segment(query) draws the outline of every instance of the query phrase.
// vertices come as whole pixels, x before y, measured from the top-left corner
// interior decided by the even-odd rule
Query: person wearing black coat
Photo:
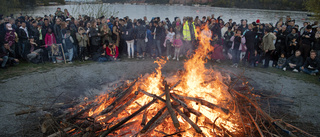
[[[293,55],[287,59],[286,64],[285,62],[284,66],[283,70],[285,71],[288,70],[292,70],[294,72],[299,72],[300,68],[303,64],[303,56],[302,58],[301,53],[298,49],[295,53],[295,55]]]
[[[90,49],[91,47],[90,51],[92,56],[95,52],[97,52],[100,46],[101,40],[100,42],[101,37],[100,39],[100,33],[98,33],[97,23],[96,22],[92,22],[91,25],[90,29],[89,34],[91,36],[90,45]]]
[[[276,35],[277,39],[276,40],[275,48],[276,48],[274,52],[273,53],[272,58],[273,56],[273,65],[274,67],[277,66],[278,58],[280,57],[281,53],[285,53],[286,45],[286,38],[288,34],[287,30],[286,32],[286,27],[284,24],[281,29],[281,31],[280,29]]]
[[[298,47],[299,45],[298,46],[299,40],[299,36],[297,32],[297,29],[295,28],[293,28],[290,34],[287,35],[286,40],[286,57],[289,57],[293,55],[295,51],[300,47]]]
[[[300,46],[300,50],[304,59],[306,59],[308,56],[309,58],[309,55],[311,50],[311,46],[313,45],[311,45],[315,40],[315,34],[312,30],[311,24],[310,26],[309,24],[306,28],[305,32],[304,32],[301,37],[302,43],[301,41],[302,45]]]
[[[55,20],[57,21],[56,22],[53,27],[53,31],[55,35],[57,43],[58,44],[62,44],[62,35],[63,37],[62,33],[61,24],[60,26],[61,22],[61,19],[59,18]]]
[[[20,45],[18,49],[20,57],[26,59],[25,48],[27,43],[28,43],[29,38],[28,27],[27,29],[26,24],[27,23],[23,22],[22,21],[21,26],[18,31],[19,42],[19,46]]]
[[[248,26],[249,31],[246,31],[244,35],[244,36],[246,40],[246,45],[247,49],[244,59],[243,64],[244,62],[244,66],[246,62],[245,63],[246,59],[249,63],[249,65],[253,67],[254,65],[254,60],[253,56],[255,51],[254,43],[255,43],[256,32],[253,31],[253,26],[254,25],[250,24]]]
[[[310,53],[310,57],[307,58],[303,66],[299,69],[302,69],[300,70],[308,74],[312,75],[316,75],[317,72],[318,74],[320,67],[320,62],[318,58],[315,57],[317,56],[315,51],[311,51]]]
[[[31,33],[29,35],[33,37],[36,43],[39,45],[40,41],[39,43],[39,36],[40,36],[39,32],[37,28],[37,21],[33,21],[31,26],[30,27],[29,32]]]

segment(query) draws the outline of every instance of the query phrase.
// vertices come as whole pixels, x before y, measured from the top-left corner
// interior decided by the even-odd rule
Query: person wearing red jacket
[[[118,52],[118,47],[112,42],[110,42],[108,46],[107,48],[106,46],[106,52],[108,60],[114,61],[112,60],[118,60],[119,50]]]

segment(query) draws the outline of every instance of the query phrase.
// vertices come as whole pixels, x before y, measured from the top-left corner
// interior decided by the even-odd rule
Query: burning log
[[[137,92],[139,91],[135,92],[135,94],[131,96],[128,97],[131,98],[130,100],[119,108],[118,109],[114,109],[114,111],[111,111],[111,115],[105,118],[104,121],[108,121],[114,117],[115,117],[119,114],[131,104],[132,104],[132,103],[136,98],[139,92]]]
[[[178,129],[180,126],[179,122],[176,115],[175,114],[171,104],[170,97],[169,89],[167,84],[166,81],[164,82],[165,86],[166,102],[167,107],[169,112],[171,116],[171,118],[175,127]]]
[[[98,115],[102,115],[105,114],[109,112],[114,108],[120,103],[121,103],[132,93],[132,89],[135,84],[137,81],[136,79],[134,82],[132,82],[128,89],[123,92],[123,94],[122,94],[111,104]]]
[[[93,107],[97,105],[96,103],[92,103],[88,105],[85,107],[85,108],[78,112],[77,112],[66,119],[66,121],[68,121],[79,116],[80,115],[81,115],[92,108]]]
[[[167,106],[164,106],[163,108],[159,110],[157,114],[148,122],[146,126],[144,126],[144,128],[139,132],[141,133],[145,133],[150,127],[162,114],[165,110],[166,110]]]
[[[187,105],[187,104],[182,101],[178,99],[174,96],[171,94],[171,98],[178,103],[186,110],[189,112],[190,112],[197,116],[201,116],[202,114],[198,111],[188,106]]]
[[[145,110],[143,116],[142,120],[140,125],[144,127],[146,125],[147,117],[147,112],[148,114],[147,110]]]
[[[194,128],[197,133],[202,133],[202,131],[197,124],[196,124],[192,121],[184,114],[183,113],[182,111],[176,108],[174,108],[176,112],[177,111],[179,115],[180,115]]]
[[[119,127],[134,117],[140,113],[151,105],[157,101],[157,99],[153,99],[152,101],[142,107],[131,115],[126,118],[114,126],[102,133],[100,136],[101,137],[107,136],[108,134],[112,132]],[[164,95],[163,93],[160,97]]]
[[[224,112],[226,114],[230,113],[229,112],[229,110],[225,108],[219,106],[211,103],[202,99],[191,97],[187,97],[183,96],[173,93],[171,93],[171,94],[180,99],[184,99],[194,101],[201,104],[206,106],[212,109],[218,109],[222,111],[220,112]]]

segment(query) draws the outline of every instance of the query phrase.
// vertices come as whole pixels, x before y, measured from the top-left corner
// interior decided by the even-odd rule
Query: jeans
[[[301,68],[300,66],[300,70],[307,74],[318,73],[320,71],[316,69],[314,70],[312,70],[307,68],[301,69]]]
[[[241,51],[237,49],[233,49],[232,52],[232,58],[233,64],[238,63],[239,63],[240,59],[240,55]]]
[[[279,67],[279,63],[276,67],[276,68],[281,69],[282,69],[284,65],[280,66]]]
[[[137,39],[137,51],[140,55],[141,54],[146,52],[146,44],[144,39]]]
[[[134,40],[129,40],[131,41],[126,41],[127,45],[128,57],[130,57],[134,58]]]
[[[73,54],[73,48],[69,49],[67,49],[66,57],[67,55],[69,57],[69,61],[72,62]]]
[[[25,54],[25,47],[26,43],[27,42],[23,41],[21,43],[20,41],[19,53],[20,57],[24,58],[25,57],[24,52]]]
[[[79,59],[81,60],[85,60],[85,56],[87,55],[87,48],[85,47],[79,47]]]
[[[1,67],[5,67],[6,64],[8,60],[8,56],[6,56],[2,57],[3,61],[2,62]]]
[[[175,46],[174,58],[179,58],[180,54],[180,48],[176,47]]]
[[[171,43],[168,39],[166,42],[166,52],[167,56],[171,57],[171,47],[172,49]]]
[[[245,65],[246,61],[251,65],[255,64],[254,63],[254,49],[248,49],[246,52],[246,53],[243,59],[243,62]]]
[[[265,60],[264,67],[269,67],[270,57],[271,59],[271,53],[274,51],[269,51],[265,53]]]
[[[154,45],[156,50],[157,48],[157,51],[158,55],[156,56],[160,57],[162,55],[160,43],[160,40],[154,40]]]

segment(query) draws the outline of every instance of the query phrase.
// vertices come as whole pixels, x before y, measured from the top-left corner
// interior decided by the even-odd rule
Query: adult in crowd
[[[264,56],[264,60],[265,60],[263,67],[263,68],[267,68],[269,67],[269,63],[271,56],[272,53],[274,52],[275,48],[273,41],[274,39],[275,41],[277,37],[268,29],[266,29],[264,33],[264,36],[262,42],[262,48],[261,48],[263,52]]]
[[[19,60],[15,58],[12,57],[12,56],[14,53],[14,52],[10,47],[8,42],[5,42],[3,46],[1,47],[0,48],[0,58],[1,68],[3,69],[7,69],[6,65],[7,63],[12,64],[14,65],[19,63]],[[11,57],[10,55],[11,54]]]
[[[235,31],[236,32],[234,36],[232,36],[230,40],[233,42],[231,49],[232,49],[232,60],[233,64],[232,67],[236,67],[237,69],[240,59],[240,53],[243,47],[243,46],[246,42],[245,36],[241,35],[241,30],[239,29]]]
[[[293,28],[290,34],[287,35],[286,40],[286,57],[289,57],[293,55],[295,51],[299,48],[299,36],[296,28]],[[283,51],[282,53],[284,53]]]
[[[92,21],[91,24],[91,26],[89,30],[89,35],[91,36],[90,45],[90,54],[93,55],[97,52],[100,47],[100,45],[99,47],[100,43],[101,37],[100,39],[101,34],[98,32],[97,23],[96,21]]]
[[[143,23],[142,21],[138,21],[137,24],[136,30],[137,34],[136,32],[137,45],[136,43],[137,47],[137,57],[140,58],[144,59],[145,58],[146,48],[146,44],[145,40],[147,37],[147,30],[145,26],[141,24]]]
[[[303,57],[301,56],[301,52],[298,50],[296,50],[295,53],[295,55],[293,55],[287,59],[287,61],[284,66],[283,69],[283,71],[290,70],[294,72],[299,72],[300,68],[303,64]]]
[[[318,58],[315,57],[317,56],[315,51],[312,50],[310,53],[310,57],[308,57],[304,63],[304,65],[300,67],[300,70],[306,73],[311,75],[315,75],[319,72],[320,66],[320,62]]]
[[[310,25],[309,24],[306,28],[305,32],[303,33],[301,37],[302,42],[302,46],[301,44],[299,51],[300,50],[302,55],[304,59],[305,60],[309,55],[311,50],[312,42],[316,41],[315,40],[315,34],[312,30],[312,26]]]

